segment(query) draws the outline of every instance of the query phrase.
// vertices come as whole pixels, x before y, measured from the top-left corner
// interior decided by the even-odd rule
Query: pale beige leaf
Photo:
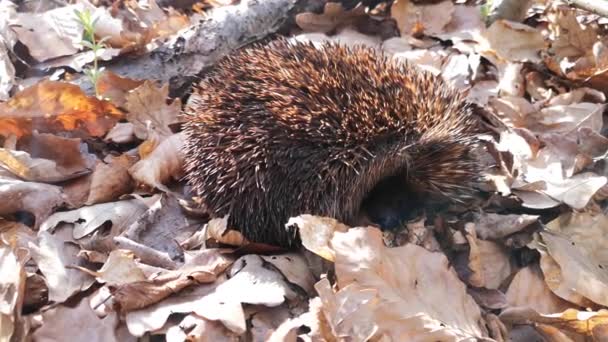
[[[526,25],[514,22],[503,20],[497,20],[491,25],[485,33],[485,37],[490,48],[506,61],[517,62],[531,61],[535,62],[540,60],[539,53],[545,46],[544,40],[540,31],[536,29]]]
[[[49,300],[59,303],[63,302],[74,294],[85,290],[94,283],[94,278],[87,274],[79,270],[67,267],[70,266],[84,266],[83,260],[76,257],[80,249],[72,243],[63,240],[45,231],[40,231],[38,245],[30,244],[30,248],[33,258],[45,277],[49,290]]]
[[[359,319],[353,329],[366,332],[356,334],[361,337],[370,334],[377,336],[385,335],[395,340],[408,340],[424,332],[435,331],[434,337],[442,336],[448,340],[475,336],[482,337],[485,333],[479,308],[466,292],[466,286],[461,282],[443,254],[429,252],[423,248],[413,244],[389,249],[383,245],[381,232],[377,229],[371,228],[354,228],[345,233],[336,232],[331,242],[335,252],[335,259],[337,283],[340,290],[336,293],[336,303],[343,303],[350,309],[338,311],[338,316],[333,318],[334,323],[343,322],[347,325],[352,323],[345,320],[344,315],[354,313]],[[443,303],[439,307],[433,303]]]
[[[302,255],[294,253],[268,256],[261,256],[265,261],[271,264],[278,269],[279,269],[289,282],[300,287],[308,294],[312,296],[314,293],[314,288],[315,280],[313,275],[310,270],[306,260]]]
[[[418,26],[422,26],[424,32],[429,35],[437,35],[444,32],[444,28],[452,19],[452,14],[454,13],[455,7],[451,1],[442,1],[435,4],[425,5],[417,5],[408,0],[398,0],[391,6],[391,15],[396,21],[402,36],[411,35],[418,30]]]
[[[142,214],[148,209],[148,205],[159,198],[157,195],[144,200],[136,199],[99,204],[84,207],[70,211],[62,212],[58,212],[49,217],[42,225],[40,230],[51,230],[61,222],[75,223],[73,234],[75,239],[79,239],[91,233],[108,221],[111,221],[118,231],[124,230]]]
[[[608,306],[608,270],[602,266],[601,262],[592,256],[586,254],[585,250],[580,247],[565,237],[548,232],[541,233],[543,241],[546,246],[546,252],[541,252],[541,267],[547,283],[554,293],[563,298],[571,302],[584,306],[588,305],[587,300],[604,306]],[[542,261],[548,258],[554,259],[553,263],[544,262]]]
[[[125,123],[117,123],[107,134],[105,138],[108,142],[109,141],[120,144],[132,142],[135,140],[134,125],[129,122]]]
[[[539,267],[533,265],[524,268],[518,271],[511,282],[506,293],[507,300],[510,306],[515,307],[529,307],[540,313],[553,313],[562,311],[572,307],[572,304],[555,295],[546,284],[542,273]]]
[[[348,230],[348,227],[334,219],[330,218],[315,216],[307,214],[292,218],[291,217],[286,226],[297,226],[302,240],[302,243],[305,248],[329,261],[334,261],[335,257],[333,248],[330,246],[331,240],[335,232],[344,232]]]
[[[510,258],[505,248],[499,245],[495,242],[477,239],[474,235],[467,234],[466,238],[469,242],[470,249],[469,254],[469,268],[472,274],[469,280],[470,284],[476,287],[484,287],[488,289],[498,289],[502,282],[511,275],[512,269],[510,262]],[[475,229],[473,226],[471,229]]]
[[[146,280],[146,277],[142,271],[135,262],[133,253],[125,250],[113,250],[110,254],[101,269],[96,272],[98,275],[97,280],[102,283],[106,283],[110,285],[120,285],[133,282]]]
[[[26,278],[25,270],[22,263],[9,246],[7,246],[0,242],[0,268],[2,275],[0,278],[0,340],[6,341],[10,341],[16,329],[17,320],[21,315]]]
[[[129,172],[136,181],[159,189],[169,193],[169,189],[162,183],[169,181],[172,178],[179,179],[183,172],[183,168],[184,158],[182,148],[185,138],[183,133],[177,133],[162,141],[146,158],[139,161],[130,168]]]

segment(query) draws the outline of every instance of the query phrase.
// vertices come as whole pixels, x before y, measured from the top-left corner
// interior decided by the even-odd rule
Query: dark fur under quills
[[[361,47],[351,48],[329,43],[318,49],[309,43],[291,43],[282,39],[266,45],[256,45],[224,58],[196,88],[186,107],[186,172],[188,181],[214,217],[229,215],[229,227],[239,229],[248,240],[292,248],[300,243],[296,230],[284,227],[289,218],[303,214],[329,216],[348,224],[353,222],[365,200],[382,181],[397,179],[396,184],[405,184],[404,196],[438,197],[453,200],[463,199],[472,192],[471,184],[479,173],[475,152],[477,121],[460,94],[445,84],[442,79],[409,66],[393,62],[373,49]]]

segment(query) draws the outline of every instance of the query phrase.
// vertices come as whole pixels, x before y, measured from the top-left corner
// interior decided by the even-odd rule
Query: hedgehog
[[[225,57],[196,85],[185,107],[185,174],[193,193],[200,198],[212,217],[228,217],[228,226],[241,232],[249,241],[293,249],[301,243],[296,227],[286,227],[289,218],[305,214],[330,217],[352,225],[360,215],[385,195],[392,201],[401,199],[395,210],[407,210],[407,206],[433,200],[461,203],[475,192],[473,185],[480,172],[475,151],[478,144],[478,121],[464,97],[439,77],[402,62],[398,62],[372,48],[361,46],[350,47],[334,43],[315,44],[282,38],[266,44],[257,43]],[[396,224],[391,218],[385,225],[379,221],[380,228],[389,229]],[[370,220],[381,219],[372,214],[381,211],[370,209]]]

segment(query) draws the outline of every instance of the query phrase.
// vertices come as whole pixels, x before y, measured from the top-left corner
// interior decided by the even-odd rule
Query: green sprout
[[[90,80],[94,87],[96,96],[100,97],[98,91],[97,84],[103,70],[103,68],[99,68],[98,62],[99,60],[98,52],[102,49],[106,47],[104,43],[109,37],[105,37],[99,40],[96,39],[95,34],[95,27],[99,18],[93,19],[90,11],[87,9],[83,11],[75,10],[75,12],[77,19],[83,27],[83,37],[81,43],[84,47],[91,49],[93,52],[93,65],[85,68],[84,72]]]

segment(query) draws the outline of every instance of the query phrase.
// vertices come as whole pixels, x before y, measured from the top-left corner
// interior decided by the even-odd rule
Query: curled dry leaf
[[[306,32],[318,32],[327,33],[335,30],[341,27],[345,27],[352,24],[366,15],[365,6],[358,6],[350,10],[345,11],[341,3],[335,2],[327,2],[324,7],[324,10],[322,14],[318,14],[309,12],[297,14],[295,18],[296,23],[300,28]]]
[[[2,276],[0,279],[0,339],[4,341],[10,341],[16,329],[17,321],[21,314],[23,302],[26,279],[26,274],[22,262],[15,254],[10,246],[4,245],[0,240],[0,268],[2,271]]]
[[[177,325],[175,325],[167,329],[166,338],[167,342],[194,341],[238,341],[238,336],[226,328],[219,322],[208,320],[195,314],[189,314]]]
[[[454,11],[454,4],[450,1],[441,1],[435,4],[425,5],[417,5],[408,0],[399,0],[394,2],[391,8],[391,15],[396,21],[402,36],[411,35],[416,35],[423,32],[428,35],[438,35],[444,32],[444,27],[451,22]]]
[[[79,248],[72,243],[66,241],[45,231],[39,233],[39,240],[37,245],[30,243],[29,247],[33,258],[46,280],[47,285],[49,289],[49,300],[58,303],[63,302],[74,294],[87,289],[94,283],[95,279],[89,275],[79,270],[68,267],[75,266],[86,266],[82,259],[78,258]]]
[[[89,205],[116,200],[121,196],[130,192],[133,187],[133,182],[127,170],[135,163],[135,159],[127,154],[123,154],[117,157],[109,156],[102,162],[98,161],[96,166],[91,176],[90,185],[87,198],[84,204]]]
[[[131,79],[122,77],[110,71],[107,70],[102,73],[97,82],[96,86],[97,90],[102,97],[107,98],[115,105],[119,107],[124,108],[127,101],[127,96],[130,91],[142,85],[145,81]]]
[[[230,280],[221,278],[213,284],[198,286],[177,294],[166,300],[141,310],[127,313],[127,324],[134,335],[139,336],[147,331],[158,329],[164,325],[169,315],[176,312],[189,313],[193,312],[206,319],[221,322],[229,329],[235,333],[240,334],[244,333],[246,329],[245,315],[242,307],[242,303],[272,306],[277,306],[284,302],[285,298],[292,299],[296,296],[281,274],[264,266],[264,261],[257,255],[248,255],[241,258],[235,262],[230,272]]]
[[[544,39],[540,31],[527,25],[522,24],[505,20],[497,20],[491,25],[485,33],[485,39],[487,39],[488,48],[496,53],[506,61],[517,62],[531,61],[534,62],[540,60],[539,52],[545,47]]]
[[[473,230],[473,234],[467,234],[466,237],[469,243],[470,248],[469,255],[469,262],[468,266],[472,273],[468,280],[469,284],[478,287],[483,287],[489,289],[498,289],[502,282],[511,275],[512,269],[510,262],[510,258],[505,248],[492,241],[480,240],[474,234],[474,227],[468,226],[466,231]]]
[[[541,314],[529,308],[514,308],[505,310],[499,317],[502,321],[512,323],[512,324],[533,322],[552,326],[562,331],[567,331],[572,332],[586,336],[593,337],[595,341],[604,341],[608,336],[605,326],[608,325],[608,310],[590,311],[581,311],[574,309],[569,309],[557,314]]]
[[[43,81],[18,93],[7,102],[0,104],[0,135],[7,136],[14,133],[18,137],[30,134],[35,130],[39,132],[49,132],[68,131],[77,136],[103,136],[122,116],[122,112],[109,102],[87,96],[77,85],[61,82]]]
[[[73,308],[61,305],[44,312],[42,316],[43,323],[41,327],[35,331],[32,337],[37,341],[41,341],[48,342],[66,340],[98,342],[118,342],[115,329],[118,323],[118,318],[116,313],[111,313],[102,319],[98,317],[88,304],[88,300],[84,299],[80,301],[79,305]]]
[[[314,286],[315,280],[313,275],[310,270],[306,260],[302,255],[294,253],[289,253],[289,254],[266,256],[261,256],[264,260],[277,268],[285,277],[289,282],[300,287],[302,289],[308,294],[312,296],[314,293]]]
[[[59,187],[43,183],[25,182],[17,180],[2,178],[0,175],[0,198],[3,198],[0,202],[0,215],[5,215],[12,214],[19,211],[25,211],[33,214],[35,218],[35,229],[54,212],[59,207],[65,204],[66,198]]]
[[[149,186],[154,187],[166,192],[171,192],[163,183],[168,181],[172,178],[176,179],[180,178],[183,172],[183,165],[184,161],[182,149],[185,137],[182,133],[177,133],[162,141],[146,158],[141,160],[132,166],[129,170],[130,174],[136,181]]]
[[[140,244],[167,254],[172,260],[177,260],[183,258],[183,252],[179,244],[201,228],[202,222],[186,217],[177,200],[173,195],[161,194],[160,196],[156,196],[157,200],[150,205],[146,212],[139,216],[120,236],[127,238]]]
[[[173,294],[178,292],[186,287],[194,284],[211,283],[215,281],[218,274],[222,273],[232,262],[232,259],[220,250],[204,250],[198,257],[190,260],[179,269],[172,271],[167,271],[149,279],[123,284],[117,287],[113,293],[115,302],[120,308],[126,312],[141,309],[156,303]]]
[[[524,214],[520,215],[514,214],[503,215],[492,213],[484,213],[476,214],[475,229],[476,233],[481,239],[488,240],[500,239],[519,231],[538,221],[539,215],[530,215]]]
[[[17,5],[11,2],[3,2],[0,6],[0,71],[0,101],[6,101],[9,97],[9,93],[15,84],[16,71],[11,59],[12,51],[14,46],[17,42],[16,34],[10,29],[9,24],[16,15],[16,11]]]
[[[290,218],[286,226],[297,225],[302,242],[302,243],[305,248],[329,261],[335,261],[335,254],[333,249],[330,244],[335,232],[346,232],[349,227],[332,218],[322,217],[306,214],[294,218]]]
[[[132,252],[125,250],[114,250],[109,255],[102,268],[96,272],[97,280],[101,283],[106,283],[109,285],[116,286],[138,281],[144,281],[146,277],[143,271],[138,266],[134,259],[134,256]]]
[[[432,253],[419,246],[411,244],[395,248],[388,248],[383,245],[381,232],[374,228],[354,228],[344,233],[337,232],[331,241],[335,254],[335,263],[338,292],[334,293],[328,284],[318,283],[317,288],[324,303],[324,311],[329,322],[337,336],[354,336],[358,339],[386,336],[396,340],[413,340],[425,334],[431,339],[452,340],[467,338],[481,337],[485,335],[480,310],[473,300],[466,292],[466,287],[448,265],[447,257],[439,253]],[[432,303],[443,303],[440,307]]]
[[[167,104],[169,89],[169,85],[167,84],[158,89],[152,81],[145,81],[142,85],[130,91],[125,97],[125,108],[129,111],[126,115],[127,120],[134,125],[134,132],[137,137],[143,140],[148,139],[151,130],[163,139],[172,135],[172,132],[169,126],[179,122],[178,117],[181,110],[181,101],[178,99],[174,100],[169,104]]]
[[[51,230],[57,226],[60,222],[68,222],[74,224],[73,235],[75,239],[80,239],[92,233],[108,221],[112,222],[114,229],[121,232],[125,229],[147,210],[149,205],[159,198],[157,195],[144,200],[136,199],[93,205],[84,207],[70,211],[62,212],[58,212],[49,217],[43,224],[40,229],[44,231]]]
[[[542,273],[540,269],[537,265],[532,265],[521,269],[515,275],[508,288],[506,295],[508,304],[512,307],[528,307],[540,313],[546,314],[560,312],[570,308],[572,304],[555,295],[546,284]]]
[[[78,177],[91,172],[96,161],[96,157],[88,152],[86,145],[82,143],[80,139],[74,139],[64,138],[48,134],[35,134],[20,144],[25,151],[18,151],[0,148],[0,165],[5,167],[14,174],[24,180],[35,182],[45,182],[50,183],[63,181]]]

